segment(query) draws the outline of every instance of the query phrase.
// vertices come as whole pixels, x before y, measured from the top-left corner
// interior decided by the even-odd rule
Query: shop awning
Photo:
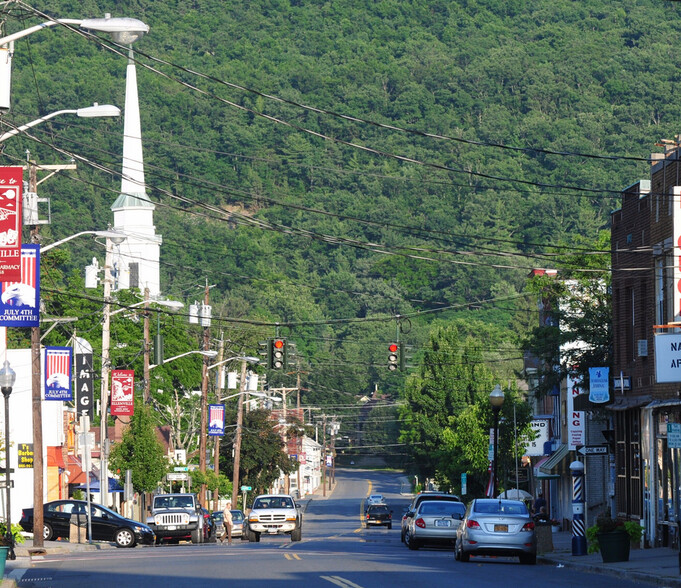
[[[46,447],[47,457],[47,467],[58,467],[63,469],[67,469],[63,458],[62,447],[50,446]]]
[[[650,395],[630,396],[623,396],[616,396],[612,403],[606,406],[609,410],[616,411],[622,411],[641,407],[651,402],[652,398]]]
[[[116,479],[109,477],[108,480],[109,489],[109,493],[124,492],[123,488]],[[100,492],[100,483],[98,479],[94,479],[90,484],[89,491],[95,493]],[[75,487],[77,489],[87,490],[87,485],[83,483]]]
[[[85,474],[82,469],[81,465],[81,461],[74,455],[67,455],[68,465],[67,469],[68,475],[68,480],[69,484],[76,484],[85,483],[86,479]]]
[[[546,479],[556,479],[561,477],[557,474],[549,474],[542,472],[540,468],[549,460],[551,456],[547,456],[542,458],[535,464],[533,468],[533,472],[534,478],[539,480]]]
[[[567,444],[561,444],[557,450],[550,456],[547,459],[539,468],[541,474],[558,475],[557,468],[567,457],[569,453],[569,449]]]

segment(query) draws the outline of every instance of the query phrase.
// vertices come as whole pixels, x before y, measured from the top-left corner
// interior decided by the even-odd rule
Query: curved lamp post
[[[116,117],[120,116],[121,112],[119,108],[115,106],[106,104],[102,105],[95,103],[91,106],[79,109],[69,109],[56,111],[0,135],[0,143],[28,129],[57,116],[67,114],[75,114],[79,117],[84,118],[109,117]]]
[[[5,479],[6,501],[6,540],[9,547],[8,557],[12,560],[16,559],[14,551],[14,543],[11,525],[10,474],[10,452],[9,450],[10,442],[9,400],[16,377],[15,373],[10,366],[9,361],[5,360],[3,367],[0,370],[0,389],[4,397],[5,423]]]
[[[498,496],[498,484],[497,473],[498,451],[499,421],[499,413],[504,401],[504,393],[500,386],[497,384],[489,396],[490,402],[494,415],[494,436],[493,459],[493,483],[494,497]]]
[[[136,41],[149,31],[148,25],[137,19],[124,17],[120,18],[113,18],[107,13],[104,18],[82,19],[60,19],[50,20],[7,36],[0,38],[0,110],[8,110],[10,106],[11,72],[12,55],[14,50],[14,41],[46,28],[58,25],[73,25],[85,30],[110,34],[115,42],[128,45]]]

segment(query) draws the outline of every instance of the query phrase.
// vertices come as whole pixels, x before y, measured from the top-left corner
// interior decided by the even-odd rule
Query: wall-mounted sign
[[[18,468],[34,468],[34,454],[33,443],[19,443],[17,447],[18,457]]]
[[[545,445],[550,439],[550,419],[536,419],[531,421],[531,427],[536,436],[534,440],[530,441],[524,452],[525,455],[532,456],[541,456],[545,455]]]
[[[656,334],[654,338],[656,379],[657,383],[668,383],[681,382],[681,334]]]

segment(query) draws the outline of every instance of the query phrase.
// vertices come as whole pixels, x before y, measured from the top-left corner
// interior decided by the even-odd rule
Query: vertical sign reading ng
[[[132,416],[134,413],[134,398],[133,394],[134,388],[134,371],[130,370],[112,370],[111,395],[111,416]]]
[[[39,245],[23,245],[21,249],[20,266],[20,276],[15,280],[3,280],[0,284],[0,327],[30,327],[39,326],[40,272],[40,252]]]
[[[59,400],[72,401],[73,399],[71,384],[71,357],[72,351],[70,347],[45,347],[45,400]]]
[[[20,261],[21,255],[21,236],[22,222],[21,218],[22,204],[23,169],[18,166],[0,167],[0,281],[20,281],[21,273]]]

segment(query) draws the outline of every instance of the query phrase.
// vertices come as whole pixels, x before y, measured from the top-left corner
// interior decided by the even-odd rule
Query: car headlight
[[[250,515],[248,521],[251,522],[259,522],[259,517],[256,515]]]
[[[151,530],[146,527],[138,525],[134,525],[136,526],[133,526],[133,530],[137,532],[143,533],[148,531],[151,532],[149,531]]]
[[[288,516],[286,519],[287,522],[294,522],[296,521],[296,517],[292,516]]]

